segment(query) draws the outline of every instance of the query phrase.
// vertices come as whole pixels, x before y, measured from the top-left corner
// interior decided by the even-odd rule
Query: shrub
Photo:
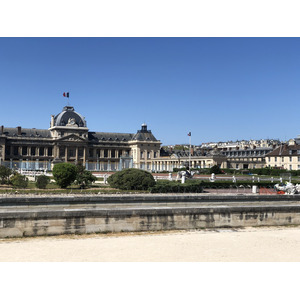
[[[157,182],[156,182],[155,186],[154,186],[149,189],[151,193],[201,193],[203,190],[202,185],[200,181],[192,180],[188,180],[187,182],[183,184],[179,182],[171,181],[161,180]]]
[[[221,174],[222,172],[219,166],[217,165],[215,165],[211,167],[210,170],[211,175],[212,173],[217,174]]]
[[[37,188],[41,189],[45,189],[48,183],[49,185],[50,181],[50,178],[48,176],[44,175],[39,175],[41,176],[38,176],[35,184]]]
[[[77,173],[75,165],[68,163],[57,163],[53,168],[53,176],[58,186],[62,188],[65,188],[73,183],[76,178],[76,175]]]
[[[0,166],[0,182],[1,184],[5,184],[9,183],[9,178],[12,173],[12,170],[9,168],[4,166]]]
[[[28,185],[28,178],[25,178],[27,177],[18,173],[15,173],[11,178],[10,180],[13,186],[13,187],[18,188],[26,188]]]
[[[152,175],[148,172],[143,170],[135,169],[126,169],[115,173],[108,178],[108,183],[109,183],[111,187],[124,190],[146,190],[151,187],[155,185],[155,181]]]
[[[77,184],[82,188],[84,188],[91,185],[92,183],[96,181],[97,178],[89,171],[85,170],[85,167],[81,165],[76,165],[76,173],[77,171],[75,182]]]

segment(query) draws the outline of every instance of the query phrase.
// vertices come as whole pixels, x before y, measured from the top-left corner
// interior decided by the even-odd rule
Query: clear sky
[[[242,139],[278,138],[282,140],[296,137],[300,132],[299,116],[300,98],[300,38],[189,38],[0,38],[0,97],[1,101],[0,114],[0,124],[9,127],[39,128],[44,129],[49,128],[51,114],[57,115],[67,103],[67,98],[62,97],[63,92],[70,92],[70,104],[86,118],[88,127],[91,131],[135,133],[144,121],[155,135],[164,145],[190,142],[186,133],[192,131],[192,144],[213,141],[222,141]]]

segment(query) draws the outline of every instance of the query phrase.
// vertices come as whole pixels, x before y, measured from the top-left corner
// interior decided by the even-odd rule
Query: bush
[[[109,183],[111,187],[124,190],[146,190],[155,185],[155,181],[152,175],[148,172],[143,170],[135,169],[126,169],[115,173],[108,178],[108,183]]]
[[[161,180],[157,182],[156,182],[155,186],[154,186],[149,189],[151,193],[201,193],[203,190],[202,185],[200,181],[192,180],[188,180],[187,182],[183,184],[179,182],[171,181]]]
[[[3,184],[8,184],[9,182],[9,178],[12,173],[12,170],[9,168],[4,166],[0,166],[0,183]]]
[[[75,182],[77,184],[82,188],[88,187],[89,186],[94,182],[95,182],[97,178],[89,171],[85,170],[85,167],[81,165],[76,165],[76,173],[77,171]]]
[[[37,188],[41,189],[45,189],[48,183],[49,185],[50,181],[50,178],[48,176],[44,175],[39,175],[41,176],[38,176],[35,184]]]
[[[77,173],[75,165],[68,163],[57,163],[53,168],[53,176],[58,186],[62,188],[65,188],[73,183],[76,178]]]
[[[211,167],[210,170],[211,175],[212,173],[217,174],[221,174],[222,172],[219,166],[217,165],[215,165]]]
[[[12,187],[19,188],[26,188],[28,185],[28,178],[25,178],[27,177],[18,173],[15,173],[11,178],[10,180],[12,185],[14,186]]]

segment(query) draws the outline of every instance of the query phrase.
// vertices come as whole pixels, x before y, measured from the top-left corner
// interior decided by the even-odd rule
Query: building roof
[[[267,156],[288,156],[297,155],[297,150],[300,150],[300,145],[289,145],[285,144],[280,146],[271,152],[266,155]]]
[[[22,127],[12,128],[4,127],[3,130],[3,135],[10,137],[21,137],[40,138],[51,138],[51,134],[49,130],[45,129],[34,129],[36,128],[31,129],[21,128]],[[21,131],[21,135],[17,133],[19,133],[19,129]]]
[[[65,106],[62,111],[57,115],[54,118],[54,126],[59,126],[76,125],[79,127],[87,127],[86,122],[83,116],[82,116],[74,110],[74,107],[70,106]]]
[[[133,135],[132,140],[143,141],[157,141],[157,140],[152,133],[150,129],[149,131],[146,124],[142,124],[141,130],[138,130],[136,134]]]
[[[134,134],[128,133],[116,133],[98,132],[88,132],[88,136],[89,140],[97,142],[106,141],[111,141],[118,142],[116,141],[123,142],[127,142],[131,140]]]

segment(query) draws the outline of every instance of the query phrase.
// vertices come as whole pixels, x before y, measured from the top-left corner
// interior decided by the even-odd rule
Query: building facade
[[[275,149],[279,142],[272,140],[249,141],[218,143],[211,143],[190,149],[191,153],[187,150],[161,149],[161,141],[157,140],[145,123],[136,133],[118,133],[96,132],[88,130],[86,119],[71,106],[65,106],[59,114],[51,116],[49,129],[27,129],[20,126],[13,128],[0,126],[0,164],[14,169],[25,170],[51,170],[54,164],[61,162],[67,162],[84,165],[88,171],[115,171],[127,168],[136,168],[154,172],[169,171],[186,166],[193,168],[210,168],[215,165],[225,168],[246,169],[259,168],[278,165],[272,157],[267,155]],[[298,168],[298,158],[294,158],[292,169]],[[289,169],[291,164],[284,165]]]
[[[295,138],[297,139],[292,139],[287,143],[281,145],[271,152],[266,155],[266,166],[273,168],[277,168],[289,170],[300,170],[300,138]]]
[[[78,113],[70,105],[63,108],[62,112],[55,116],[51,116],[50,129],[25,129],[20,126],[14,128],[0,127],[0,164],[16,169],[27,170],[51,170],[55,163],[63,162],[78,163],[84,165],[88,170],[95,171],[113,171],[131,167],[146,169],[150,168],[152,159],[159,157],[161,142],[156,139],[145,123],[135,134],[131,133],[115,133],[95,132],[89,131],[85,118]]]

